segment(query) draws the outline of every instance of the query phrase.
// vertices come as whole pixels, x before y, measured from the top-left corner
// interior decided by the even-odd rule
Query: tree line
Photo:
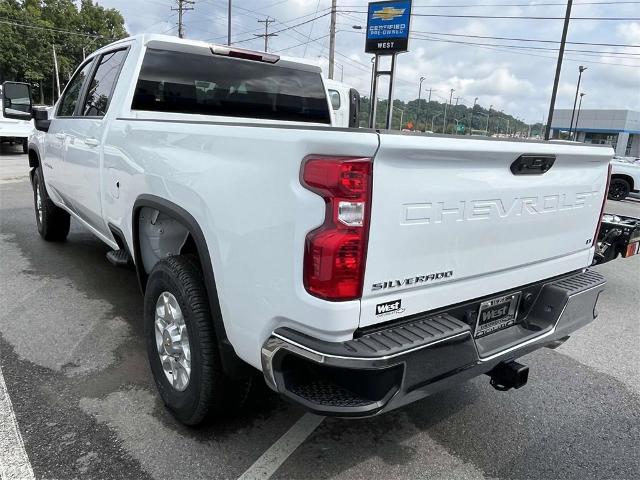
[[[469,107],[465,105],[450,105],[433,100],[429,102],[422,97],[419,103],[417,99],[406,102],[399,100],[393,100],[392,129],[401,129],[405,128],[420,131],[432,131],[436,133],[446,133],[455,133],[457,123],[464,125],[464,133],[469,134],[471,128],[473,132],[484,133],[487,129],[489,134],[514,134],[529,135],[529,124],[517,119],[513,116],[500,111],[486,109],[478,104],[473,107]],[[388,100],[379,100],[376,111],[376,128],[382,128],[386,123],[388,104]],[[369,123],[369,115],[371,103],[369,97],[362,97],[360,105],[360,127],[366,127]],[[530,136],[542,135],[542,123],[531,124]],[[447,110],[446,125],[442,125],[444,121],[445,104]],[[487,115],[489,115],[489,121],[487,125]]]
[[[57,96],[53,52],[55,47],[61,89],[65,85],[78,65],[82,62],[84,56],[105,45],[128,35],[124,25],[124,19],[118,10],[105,8],[90,0],[82,0],[78,3],[71,0],[0,0],[0,82],[9,80],[27,82],[32,84],[35,102],[51,105]]]

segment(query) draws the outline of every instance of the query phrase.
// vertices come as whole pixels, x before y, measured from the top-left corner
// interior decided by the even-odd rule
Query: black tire
[[[26,139],[23,139],[22,146],[23,154],[28,154],[28,139],[24,138]]]
[[[222,415],[240,407],[247,397],[250,385],[250,378],[243,381],[232,380],[223,371],[202,272],[197,259],[189,255],[181,255],[166,258],[157,263],[152,270],[146,287],[144,305],[144,322],[148,356],[152,373],[161,397],[167,407],[181,423],[188,425],[195,425]],[[163,369],[156,339],[156,304],[165,291],[172,294],[181,310],[188,335],[190,351],[190,376],[185,388],[181,391],[173,387]]]
[[[33,178],[34,204],[38,231],[41,237],[48,241],[64,241],[69,233],[70,227],[70,215],[64,210],[58,207],[52,202],[47,193],[43,179],[41,167],[36,167]],[[38,198],[40,198],[40,211],[39,208]]]
[[[621,178],[612,178],[609,187],[608,199],[620,201],[625,199],[629,194],[631,189],[629,183],[625,179]]]

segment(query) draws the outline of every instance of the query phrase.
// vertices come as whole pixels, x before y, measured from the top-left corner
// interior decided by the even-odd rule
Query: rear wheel
[[[34,204],[38,231],[41,237],[48,241],[63,241],[67,237],[70,227],[70,215],[65,211],[54,204],[48,196],[44,182],[41,168],[37,167],[33,177]]]
[[[145,334],[149,361],[156,385],[165,404],[182,424],[195,425],[207,419],[224,414],[241,405],[247,396],[249,381],[233,381],[223,371],[203,277],[200,267],[195,257],[186,255],[168,257],[157,263],[150,274],[145,294]]]
[[[608,198],[614,200],[623,200],[629,195],[630,191],[630,184],[625,180],[621,178],[613,178],[610,183],[609,187],[609,191]]]

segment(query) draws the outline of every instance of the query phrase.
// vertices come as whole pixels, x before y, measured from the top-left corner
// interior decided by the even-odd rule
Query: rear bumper
[[[263,374],[269,386],[309,410],[319,414],[356,417],[369,416],[397,408],[491,370],[500,363],[512,360],[541,347],[558,345],[571,333],[592,321],[597,316],[595,305],[607,281],[597,272],[587,270],[527,288],[537,291],[516,325],[475,340],[472,325],[459,314],[460,308],[400,320],[383,329],[361,335],[347,342],[337,343],[321,341],[287,328],[276,329],[262,347]]]

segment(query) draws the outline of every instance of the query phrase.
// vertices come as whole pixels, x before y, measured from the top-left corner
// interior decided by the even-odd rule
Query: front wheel
[[[613,178],[610,183],[609,187],[609,191],[608,198],[612,200],[616,200],[620,201],[625,199],[629,195],[630,191],[630,184],[625,180],[621,178]]]
[[[233,381],[223,371],[201,268],[194,257],[185,255],[167,257],[156,264],[150,274],[145,294],[144,317],[147,350],[151,369],[156,385],[165,404],[182,424],[195,425],[206,419],[225,413],[244,402],[249,386],[249,381]]]
[[[42,238],[48,241],[62,241],[66,239],[70,229],[70,215],[65,211],[54,204],[48,196],[43,178],[41,167],[37,167],[33,176],[34,204],[37,227],[39,233]]]
[[[24,140],[23,138],[22,146],[23,154],[28,154],[28,140],[26,137]]]

